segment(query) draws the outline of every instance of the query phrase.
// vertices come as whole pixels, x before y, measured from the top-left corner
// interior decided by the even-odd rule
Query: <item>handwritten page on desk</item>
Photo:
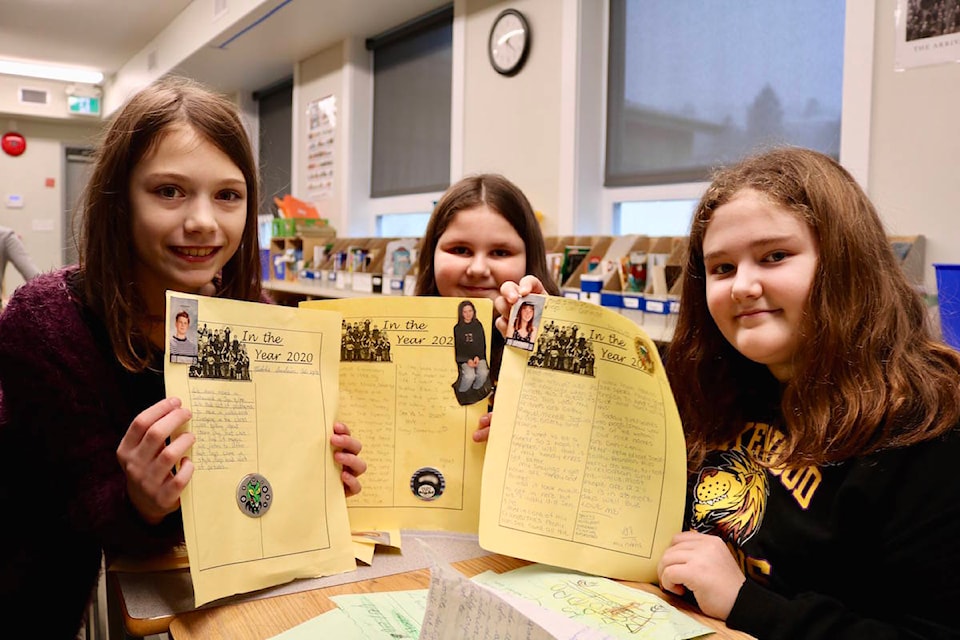
[[[487,409],[487,401],[478,395],[472,403],[463,405],[454,390],[458,377],[454,334],[461,298],[385,297],[301,302],[300,309],[335,310],[343,315],[339,377],[340,401],[338,416],[361,441],[368,470],[363,477],[363,491],[348,502],[349,516],[353,530],[432,529],[476,533],[478,528],[481,471],[484,446],[473,442],[472,434]],[[485,299],[472,300],[486,340],[487,363],[491,339],[492,302]]]
[[[379,636],[372,637],[354,622],[343,610],[338,608],[326,612],[277,635],[268,638],[268,640],[316,640],[320,638],[334,638],[338,640],[376,640]],[[382,640],[396,640],[385,633]]]
[[[686,461],[684,438],[676,406],[655,345],[636,323],[607,308],[562,297],[530,296],[543,310],[532,351],[510,346],[505,347],[492,423],[484,464],[479,542],[487,550],[603,576],[655,583],[657,561],[682,524]]]
[[[329,441],[337,408],[337,365],[341,319],[339,314],[167,292],[167,335],[175,334],[176,315],[185,310],[196,333],[196,356],[171,359],[168,345],[164,376],[167,396],[177,396],[193,415],[187,427],[197,439],[189,454],[196,470],[180,499],[196,605],[234,594],[276,585],[298,578],[328,575],[355,569],[345,497]]]
[[[500,574],[490,571],[474,576],[474,581],[504,594],[509,594],[555,612],[586,626],[596,629],[613,638],[642,638],[646,640],[682,640],[710,634],[713,630],[701,624],[655,595],[600,577],[566,571],[548,566],[535,564]]]
[[[446,640],[450,638],[470,638],[474,640],[497,640],[503,638],[523,638],[527,640],[614,640],[611,636],[552,611],[506,593],[500,593],[468,579],[446,564],[436,564],[431,567],[431,582],[419,640]]]

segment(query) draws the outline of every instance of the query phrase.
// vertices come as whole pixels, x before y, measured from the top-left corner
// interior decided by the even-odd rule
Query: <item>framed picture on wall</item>
[[[897,0],[897,7],[895,12],[896,34],[895,68],[900,71],[912,67],[960,61],[960,0]]]

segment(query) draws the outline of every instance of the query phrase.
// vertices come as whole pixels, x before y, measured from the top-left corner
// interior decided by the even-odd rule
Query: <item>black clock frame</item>
[[[531,31],[529,23],[524,15],[519,11],[515,9],[505,9],[499,13],[492,23],[489,34],[487,48],[489,61],[494,70],[500,74],[509,77],[517,74],[524,66],[531,48]],[[508,14],[512,14],[516,16],[523,26],[526,36],[524,46],[519,59],[513,68],[508,70],[502,69],[497,63],[494,58],[493,51],[493,44],[494,33],[499,22]]]

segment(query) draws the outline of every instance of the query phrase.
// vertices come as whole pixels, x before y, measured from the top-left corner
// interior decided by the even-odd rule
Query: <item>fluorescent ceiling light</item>
[[[5,60],[0,60],[0,74],[14,75],[70,82],[76,82],[96,85],[101,83],[104,77],[102,72],[68,67],[61,67],[49,65]]]

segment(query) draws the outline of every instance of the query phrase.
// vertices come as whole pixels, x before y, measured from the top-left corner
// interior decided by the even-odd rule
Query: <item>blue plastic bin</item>
[[[271,279],[270,249],[268,248],[264,249],[260,248],[261,278],[262,281],[267,281]]]
[[[934,264],[936,274],[938,302],[942,333],[945,342],[954,348],[960,350],[960,264]]]

